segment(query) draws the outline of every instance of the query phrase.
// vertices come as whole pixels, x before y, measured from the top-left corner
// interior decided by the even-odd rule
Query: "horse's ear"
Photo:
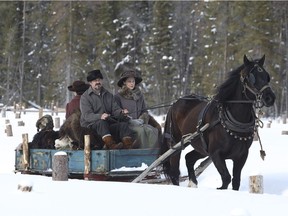
[[[263,66],[264,64],[265,59],[265,55],[263,55],[263,56],[259,61],[259,65]]]
[[[246,55],[244,55],[243,62],[244,60],[244,65],[249,65],[251,63],[248,59]]]

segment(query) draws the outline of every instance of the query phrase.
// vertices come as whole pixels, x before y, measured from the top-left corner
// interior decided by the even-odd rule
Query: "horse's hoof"
[[[195,188],[197,188],[197,184],[196,184],[192,181],[190,180],[188,184],[188,187]]]
[[[217,190],[225,190],[229,187],[222,187],[224,186],[217,188]]]

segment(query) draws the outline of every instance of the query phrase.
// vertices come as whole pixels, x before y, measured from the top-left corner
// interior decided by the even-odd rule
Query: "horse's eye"
[[[263,72],[263,69],[261,67],[257,67],[258,72]]]

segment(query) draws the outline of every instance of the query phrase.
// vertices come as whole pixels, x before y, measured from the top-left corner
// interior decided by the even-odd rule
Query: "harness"
[[[265,155],[265,151],[263,151],[261,141],[258,132],[258,127],[263,127],[263,124],[257,115],[254,110],[259,109],[258,116],[262,113],[260,108],[263,107],[262,96],[265,89],[270,87],[269,85],[265,85],[259,90],[254,87],[255,82],[255,78],[253,74],[250,74],[252,70],[261,68],[256,64],[253,67],[248,74],[253,75],[254,79],[250,77],[244,76],[241,74],[240,80],[242,84],[243,88],[243,93],[247,100],[237,100],[225,101],[225,103],[252,103],[251,118],[249,122],[245,123],[237,121],[224,103],[219,102],[215,99],[209,100],[205,107],[201,111],[198,117],[197,132],[201,140],[202,145],[202,149],[208,156],[208,146],[204,134],[208,131],[215,126],[220,123],[227,133],[235,139],[242,141],[252,140],[255,134],[258,136],[261,148],[260,153],[261,158],[264,160]],[[210,109],[217,108],[218,112],[218,118],[211,123],[209,121],[209,126],[204,131],[200,130],[207,122],[204,120],[209,110]],[[207,98],[201,96],[193,95],[192,96],[180,98],[186,100],[191,100],[195,99],[205,101],[207,101]],[[172,126],[171,128],[172,121],[169,122],[170,134],[163,135],[167,138],[169,137],[175,142],[172,135]],[[247,90],[251,92],[255,97],[257,99],[251,100],[247,94]],[[185,134],[181,140],[182,146],[183,150]],[[247,136],[241,136],[237,133],[247,133]],[[193,143],[190,141],[191,145]]]

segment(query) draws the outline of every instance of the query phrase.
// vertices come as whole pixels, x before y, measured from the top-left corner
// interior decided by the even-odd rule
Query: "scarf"
[[[124,86],[120,89],[118,90],[120,91],[118,91],[120,95],[126,99],[128,99],[137,101],[140,97],[142,93],[141,92],[139,88],[137,87],[136,87],[133,89],[132,90],[128,88],[125,86]]]

